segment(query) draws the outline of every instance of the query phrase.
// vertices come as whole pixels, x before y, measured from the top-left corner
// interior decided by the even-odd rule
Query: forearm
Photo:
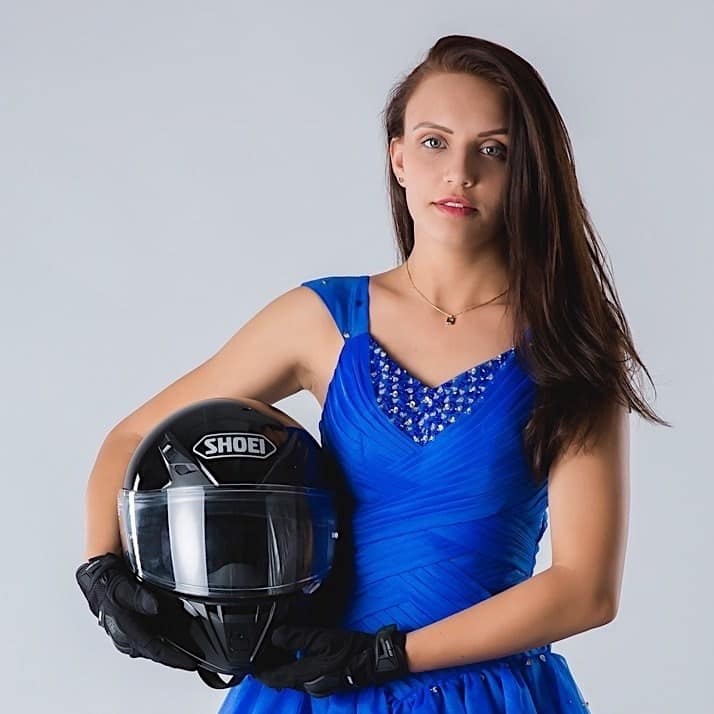
[[[455,614],[408,633],[406,643],[406,650],[410,671],[417,672],[467,664],[504,656],[553,642],[583,631],[605,624],[612,619],[606,604],[598,602],[584,591],[570,571],[553,566],[512,587]]]
[[[117,496],[122,484],[126,469],[133,453],[140,442],[139,437],[131,434],[122,434],[110,433],[102,444],[87,484],[85,496],[85,560],[92,556],[109,552],[121,553],[121,545],[118,522],[117,507]]]

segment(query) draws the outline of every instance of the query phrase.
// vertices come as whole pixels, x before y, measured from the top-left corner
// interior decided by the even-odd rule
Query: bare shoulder
[[[283,292],[266,304],[239,328],[215,353],[170,384],[124,418],[113,428],[112,432],[128,432],[143,436],[156,424],[175,411],[198,400],[219,397],[256,399],[269,405],[309,387],[314,363],[315,344],[325,333],[325,315],[318,296],[310,288],[300,285]]]
[[[398,296],[403,290],[404,282],[401,265],[395,267],[380,273],[376,273],[369,276],[370,288],[373,290],[392,294]]]

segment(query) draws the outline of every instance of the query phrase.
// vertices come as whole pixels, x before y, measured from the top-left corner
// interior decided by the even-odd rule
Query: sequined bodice
[[[394,360],[373,337],[369,334],[370,375],[378,405],[395,425],[406,432],[418,444],[425,444],[433,440],[436,435],[462,415],[470,413],[473,406],[482,396],[496,372],[505,362],[508,355],[514,348],[469,369],[437,387],[428,386],[410,374]]]

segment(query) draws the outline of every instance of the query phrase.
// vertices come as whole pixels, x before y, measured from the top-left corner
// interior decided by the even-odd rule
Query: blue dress
[[[333,453],[352,495],[352,584],[340,622],[343,628],[372,632],[391,622],[406,631],[415,630],[467,608],[532,576],[540,539],[547,526],[547,484],[536,485],[530,476],[519,437],[533,403],[534,385],[518,361],[515,347],[434,388],[423,384],[392,359],[369,332],[369,275],[323,277],[301,283],[318,292],[345,339],[328,388],[319,427],[322,446]],[[315,712],[326,714],[422,714],[440,712],[471,714],[558,714],[590,711],[564,658],[546,645],[496,659],[410,674],[377,687],[364,687],[318,699],[290,687],[277,691],[249,675],[229,691],[218,714],[305,714]]]

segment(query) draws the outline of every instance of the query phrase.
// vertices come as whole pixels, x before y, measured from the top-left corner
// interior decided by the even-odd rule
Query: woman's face
[[[506,158],[508,147],[506,97],[502,90],[488,81],[466,74],[444,73],[429,76],[417,88],[407,104],[403,137],[392,140],[389,150],[394,173],[403,179],[408,207],[415,225],[415,236],[420,234],[443,240],[451,240],[455,237],[486,240],[497,237],[502,225],[503,194],[506,180]],[[434,203],[449,195],[462,195],[477,211],[464,217],[450,215],[438,209]],[[442,128],[427,125],[422,122],[437,124]]]

